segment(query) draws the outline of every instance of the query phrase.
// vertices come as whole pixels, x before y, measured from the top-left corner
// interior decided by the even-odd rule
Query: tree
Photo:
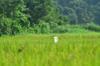
[[[82,24],[80,25],[89,23],[93,22],[97,24],[98,24],[100,20],[99,21],[100,13],[100,12],[98,12],[100,9],[99,8],[100,4],[99,6],[100,1],[98,0],[93,1],[95,0],[58,0],[58,5],[61,12],[61,15],[62,13],[65,17],[65,15],[69,17],[70,20],[69,20],[72,24],[72,20],[74,25],[77,21],[77,24]],[[74,17],[74,21],[73,19]]]

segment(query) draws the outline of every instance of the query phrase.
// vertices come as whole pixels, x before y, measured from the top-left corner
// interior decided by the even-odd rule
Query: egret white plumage
[[[58,37],[56,36],[54,36],[54,43],[58,43]]]

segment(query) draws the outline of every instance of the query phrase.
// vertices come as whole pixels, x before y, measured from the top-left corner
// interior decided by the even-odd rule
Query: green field
[[[100,66],[100,34],[64,34],[62,35],[57,35],[59,38],[59,42],[56,44],[54,43],[53,38],[54,35],[26,35],[10,36],[4,36],[0,37],[0,66]]]

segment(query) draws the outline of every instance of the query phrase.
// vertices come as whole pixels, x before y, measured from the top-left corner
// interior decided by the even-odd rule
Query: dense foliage
[[[59,6],[60,8],[61,13],[68,16],[71,23],[74,24],[84,24],[88,23],[93,22],[96,24],[100,24],[100,18],[99,20],[100,16],[100,11],[99,13],[100,9],[100,1],[98,0],[60,0],[57,2],[61,5]]]
[[[15,34],[24,32],[41,33],[61,33],[70,31],[74,31],[71,29],[76,28],[82,28],[82,30],[87,29],[96,31],[100,31],[99,26],[97,26],[96,28],[97,23],[99,25],[100,23],[100,11],[100,1],[98,0],[0,0],[0,35],[5,34],[11,35],[15,35]],[[91,26],[91,28],[89,27],[88,29],[88,25],[90,24]],[[75,27],[77,26],[75,25],[83,25],[81,26]],[[70,26],[76,26],[72,28]],[[92,24],[94,24],[94,25],[91,25]],[[85,24],[85,28],[84,26]]]

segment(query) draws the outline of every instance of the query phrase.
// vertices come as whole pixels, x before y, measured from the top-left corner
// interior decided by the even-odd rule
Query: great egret
[[[54,36],[54,43],[58,43],[58,39],[59,40],[57,36]]]

